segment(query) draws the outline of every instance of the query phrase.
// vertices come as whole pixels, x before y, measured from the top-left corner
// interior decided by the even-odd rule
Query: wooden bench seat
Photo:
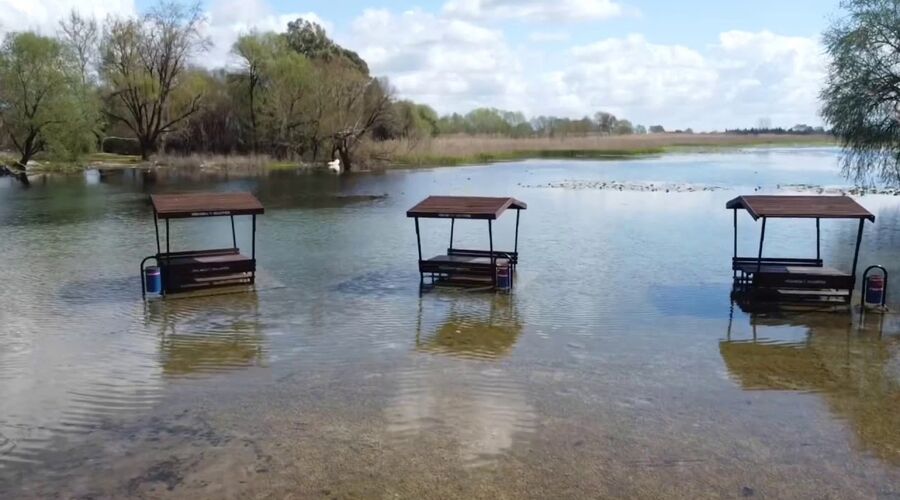
[[[244,284],[252,284],[255,280],[256,260],[250,257],[240,254],[237,248],[199,251],[190,251],[164,254],[160,254],[158,261],[162,269],[164,283],[168,292],[175,293],[197,289]]]
[[[492,253],[488,250],[475,250],[467,249],[449,248],[446,255],[453,256],[484,257],[490,259]],[[518,259],[518,253],[513,251],[507,251],[495,250],[494,253],[495,258],[502,258],[507,260],[509,264],[516,266]]]
[[[851,274],[833,268],[824,266],[820,267],[788,265],[782,265],[764,264],[759,267],[756,263],[737,266],[735,269],[750,274],[758,272],[761,274],[782,274],[805,275],[849,276]]]
[[[493,276],[494,272],[490,258],[482,257],[451,255],[440,255],[420,262],[420,272],[424,273],[447,274],[469,274]],[[495,258],[497,267],[510,264],[506,259]]]
[[[427,260],[430,262],[461,263],[477,263],[479,264],[490,265],[491,261],[490,257],[459,255],[438,255]],[[495,260],[507,262],[506,260],[496,256]]]
[[[201,265],[226,264],[248,262],[253,261],[250,257],[239,254],[219,254],[217,255],[200,255],[184,256],[166,259],[165,257],[163,260],[167,266]]]
[[[855,279],[852,274],[834,268],[823,266],[767,264],[760,266],[755,262],[747,262],[734,267],[742,274],[736,278],[736,285],[751,293],[756,297],[790,301],[838,301],[849,302]]]

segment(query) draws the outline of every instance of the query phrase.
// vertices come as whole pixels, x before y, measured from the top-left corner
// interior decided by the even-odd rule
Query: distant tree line
[[[803,124],[799,124],[790,128],[776,127],[771,126],[736,129],[726,129],[726,134],[747,135],[759,135],[763,134],[780,135],[821,135],[830,133],[824,127],[820,126],[815,127]]]
[[[540,116],[529,119],[521,112],[500,110],[493,108],[478,108],[464,115],[456,113],[444,116],[437,121],[436,132],[440,134],[472,134],[495,135],[518,138],[531,137],[557,137],[598,135],[627,135],[648,133],[647,128],[641,125],[633,125],[628,119],[620,119],[610,113],[601,111],[591,116],[586,116],[580,119],[563,118],[550,116]]]

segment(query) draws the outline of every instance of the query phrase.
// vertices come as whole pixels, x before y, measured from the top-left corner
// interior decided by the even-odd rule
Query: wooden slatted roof
[[[151,195],[151,200],[156,216],[162,219],[237,215],[252,215],[264,213],[264,208],[258,199],[249,193],[243,192],[236,193],[198,193]]]
[[[520,210],[528,208],[525,203],[510,197],[474,197],[452,196],[430,196],[406,212],[408,217],[431,218],[457,218],[480,219],[497,219],[506,209],[516,209]]]
[[[726,204],[727,209],[745,209],[755,220],[761,217],[774,218],[812,218],[835,219],[865,219],[875,222],[875,216],[850,197],[844,196],[787,195],[749,195],[735,198]]]

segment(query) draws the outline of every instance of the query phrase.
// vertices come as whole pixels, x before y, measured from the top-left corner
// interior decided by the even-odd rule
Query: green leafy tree
[[[431,108],[425,105],[420,105],[408,100],[401,100],[392,104],[392,115],[385,125],[385,129],[379,134],[386,139],[400,137],[407,138],[414,142],[429,137],[437,136],[438,130],[438,118],[436,112]]]
[[[589,117],[585,116],[581,120],[573,121],[571,124],[573,133],[583,136],[589,135],[593,129],[594,125],[593,121]]]
[[[284,38],[274,33],[261,33],[252,32],[238,38],[231,51],[240,58],[242,65],[242,70],[239,75],[247,94],[250,128],[250,140],[253,151],[257,153],[259,148],[258,125],[258,109],[260,105],[259,93],[263,91],[264,79],[267,68],[272,66],[274,60],[286,52],[286,44]]]
[[[160,3],[139,19],[111,19],[107,25],[102,45],[102,76],[106,86],[107,102],[106,112],[110,119],[123,123],[134,134],[140,145],[141,157],[146,160],[157,148],[161,137],[200,109],[202,94],[194,94],[186,105],[179,108],[171,107],[171,97],[185,81],[184,74],[191,57],[206,49],[209,43],[201,34],[202,14],[198,4],[188,7],[173,3]]]
[[[860,182],[867,180],[871,173],[879,176],[887,182],[900,183],[900,76],[900,4],[895,0],[844,0],[840,5],[848,12],[845,17],[836,21],[824,35],[826,49],[831,58],[826,85],[820,94],[823,102],[822,114],[844,146],[844,173]]]
[[[465,132],[466,124],[465,118],[458,113],[451,113],[453,114],[442,116],[438,121],[438,126],[439,134],[460,134]]]
[[[342,47],[331,40],[322,26],[314,22],[300,18],[289,22],[285,37],[289,46],[293,49],[311,60],[322,60],[326,62],[336,62],[347,63],[364,75],[369,76],[369,69],[367,63],[355,52]]]
[[[319,144],[312,145],[309,138],[318,136],[318,118],[312,124],[317,113],[313,108],[311,102],[313,68],[306,57],[293,51],[281,51],[263,64],[262,75],[264,90],[261,97],[261,107],[267,139],[277,156],[288,157],[295,154],[302,155],[308,146],[312,146],[314,156],[318,154]]]
[[[185,72],[184,82],[173,95],[173,108],[189,106],[193,95],[201,92],[203,96],[203,105],[200,110],[183,121],[176,130],[166,135],[164,145],[166,152],[187,154],[198,151],[220,154],[246,153],[247,149],[245,131],[241,126],[240,109],[236,104],[235,87],[229,75],[224,70],[208,71],[192,69]]]
[[[612,133],[616,135],[631,135],[635,133],[634,127],[630,121],[625,119],[621,119],[623,120],[618,120],[613,128]]]
[[[92,108],[92,101],[84,99],[85,93],[76,69],[62,44],[54,39],[31,33],[13,33],[7,35],[0,50],[0,121],[11,143],[19,154],[18,164],[23,167],[39,152],[49,150],[56,156],[73,158],[91,149],[93,142],[90,132],[96,119],[96,110]]]
[[[416,112],[420,121],[425,129],[426,129],[429,136],[434,137],[441,133],[438,125],[439,118],[437,112],[429,106],[424,104],[416,104]]]
[[[503,112],[494,108],[476,108],[465,115],[466,124],[466,132],[474,134],[508,135],[512,127],[509,122],[505,119]]]
[[[534,135],[534,130],[529,122],[525,122],[519,123],[512,128],[510,132],[510,135],[515,138],[523,138],[530,137]]]

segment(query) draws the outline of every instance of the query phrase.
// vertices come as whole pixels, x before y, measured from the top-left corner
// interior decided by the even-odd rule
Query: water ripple
[[[440,445],[448,447],[448,452],[455,453],[463,466],[474,467],[490,465],[511,450],[514,444],[534,432],[536,423],[535,413],[529,402],[521,385],[502,370],[481,368],[474,366],[450,368],[442,364],[419,363],[396,373],[396,391],[386,411],[389,433],[397,446],[416,446],[424,436],[441,436]]]

